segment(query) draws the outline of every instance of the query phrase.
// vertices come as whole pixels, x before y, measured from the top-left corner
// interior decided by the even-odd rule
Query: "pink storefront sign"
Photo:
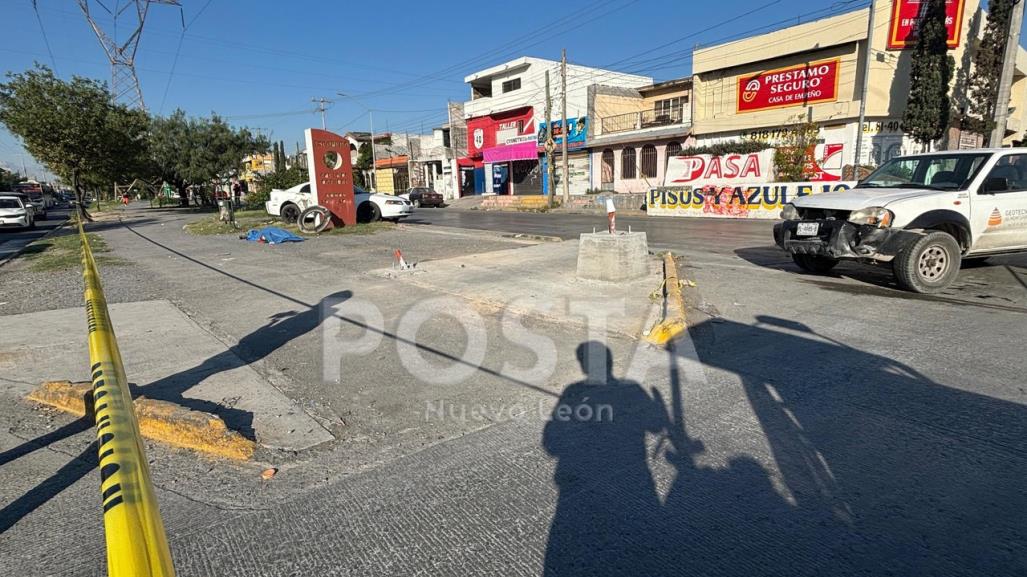
[[[517,160],[536,160],[538,156],[536,141],[532,140],[527,142],[489,148],[482,151],[485,163],[495,163],[512,161]]]

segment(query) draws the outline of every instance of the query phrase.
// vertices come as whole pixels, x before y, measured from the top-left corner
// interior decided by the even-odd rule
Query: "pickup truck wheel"
[[[898,282],[903,288],[919,293],[932,293],[940,291],[950,286],[960,272],[961,252],[958,242],[950,234],[940,231],[931,231],[899,252],[893,262],[893,269]]]
[[[813,273],[822,274],[827,273],[837,265],[839,260],[827,257],[802,254],[792,254],[792,258],[796,265],[805,271]]]
[[[413,207],[416,208],[420,208],[421,206],[421,201],[419,200],[414,200],[412,203]]]
[[[298,206],[290,203],[282,206],[280,213],[283,221],[290,224],[297,222],[301,212]]]

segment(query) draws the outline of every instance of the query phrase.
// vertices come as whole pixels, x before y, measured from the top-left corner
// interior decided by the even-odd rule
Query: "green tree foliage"
[[[921,144],[927,144],[942,137],[949,123],[950,104],[949,99],[949,86],[955,64],[953,58],[948,54],[945,0],[927,0],[927,7],[917,31],[917,39],[911,54],[910,91],[901,124],[902,129]]]
[[[373,161],[373,152],[370,143],[364,141],[360,146],[358,150],[357,161],[354,170],[354,182],[360,187],[365,189],[369,188],[369,183],[365,182],[365,172],[372,169]]]
[[[234,129],[215,113],[209,118],[189,118],[180,108],[167,117],[155,117],[152,122],[150,151],[153,164],[159,177],[176,188],[184,204],[187,197],[187,189],[191,186],[198,186],[205,194],[207,186],[224,183],[237,172],[240,159],[249,154],[266,153],[270,145],[267,139],[244,128]]]
[[[274,166],[274,171],[282,171],[286,170],[287,159],[287,155],[285,149],[284,141],[279,140],[278,145],[278,162]]]
[[[286,189],[308,181],[308,173],[306,169],[294,166],[290,168],[279,170],[262,176],[258,176],[256,188],[247,195],[247,204],[254,208],[260,208],[270,197],[271,189]]]
[[[1005,48],[1008,36],[1010,19],[1013,6],[1012,0],[989,0],[987,23],[979,46],[973,55],[973,70],[970,78],[968,112],[962,128],[982,134],[988,134],[995,126],[996,103],[1001,73],[1004,62]]]
[[[8,171],[4,169],[0,168],[0,191],[7,191],[11,190],[13,186],[25,180],[25,177],[16,172]]]
[[[809,120],[803,115],[797,115],[795,123],[786,126],[780,143],[775,149],[774,156],[775,175],[777,180],[787,182],[804,182],[810,180],[815,174],[815,159],[814,152],[818,141],[819,131],[817,124]]]
[[[763,141],[749,140],[742,141],[730,141],[706,146],[690,147],[685,148],[680,151],[679,155],[709,155],[718,156],[728,154],[747,154],[759,152],[772,147],[769,143]]]
[[[98,189],[111,187],[116,181],[128,179],[145,170],[148,120],[144,112],[111,103],[110,94],[102,82],[75,76],[69,81],[60,80],[45,66],[38,65],[33,69],[20,73],[8,73],[6,82],[0,85],[0,120],[10,132],[18,136],[30,154],[63,180],[72,184],[80,202],[84,188]]]

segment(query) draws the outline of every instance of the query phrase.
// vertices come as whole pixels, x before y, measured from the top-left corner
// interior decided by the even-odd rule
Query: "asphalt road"
[[[620,225],[648,231],[651,247],[679,252],[689,308],[689,332],[668,352],[610,334],[615,388],[587,385],[576,365],[575,349],[592,335],[562,317],[523,323],[555,347],[557,371],[534,389],[517,386],[488,367],[529,368],[540,351],[505,339],[504,300],[464,298],[483,316],[488,344],[483,368],[459,383],[427,384],[403,368],[389,339],[369,355],[348,357],[346,379],[324,380],[317,303],[340,293],[377,305],[392,336],[410,308],[461,282],[470,290],[486,275],[512,297],[526,285],[493,251],[517,259],[509,240],[449,227],[573,237],[606,223],[598,216],[421,210],[408,227],[374,235],[322,236],[297,245],[260,246],[228,236],[198,238],[182,231],[192,212],[137,210],[125,222],[96,225],[118,258],[136,263],[138,274],[103,274],[108,292],[129,295],[158,291],[333,432],[337,440],[297,454],[269,453],[265,463],[232,465],[157,446],[147,447],[178,575],[882,575],[1020,576],[1027,574],[1026,407],[1022,346],[1027,308],[1027,267],[1021,256],[965,268],[951,291],[927,297],[900,291],[882,269],[847,264],[824,276],[803,274],[770,244],[770,222],[622,217]],[[103,546],[92,429],[52,442],[75,421],[39,412],[9,394],[0,415],[0,549],[11,574],[102,575]],[[528,407],[522,417],[478,420],[426,412],[424,400],[470,405]],[[437,318],[411,340],[458,356],[471,333]],[[613,407],[613,420],[561,422],[547,418],[555,396],[571,407],[590,402]],[[397,245],[419,256],[425,271],[402,282],[380,274]],[[446,268],[451,279],[432,275],[433,261],[478,256],[486,265]],[[595,288],[568,275],[562,281],[591,306]],[[260,481],[260,469],[273,464],[281,469],[271,482]],[[212,367],[180,367],[186,381]],[[29,287],[39,279],[24,271],[13,280]],[[80,286],[54,287],[80,300]],[[646,305],[647,287],[635,297]]]
[[[774,245],[772,237],[773,221],[732,219],[617,216],[619,230],[646,231],[651,251],[669,250],[696,263],[708,262],[712,267],[736,267],[749,264],[763,269],[799,272],[788,256]],[[919,301],[940,300],[954,304],[993,305],[1027,313],[1027,255],[992,257],[983,263],[975,262],[966,263],[956,283],[940,295],[930,296],[917,295],[899,289],[892,277],[890,266],[871,266],[854,263],[842,263],[835,270],[816,281],[805,275],[800,276],[805,282],[825,282],[831,290],[860,296],[873,295],[889,298]],[[580,233],[606,228],[604,215],[453,210],[449,209],[418,209],[407,223],[554,236],[566,239],[576,239]]]
[[[0,229],[0,265],[4,264],[26,246],[62,225],[67,219],[70,209],[49,209],[47,220],[36,220],[36,229]]]

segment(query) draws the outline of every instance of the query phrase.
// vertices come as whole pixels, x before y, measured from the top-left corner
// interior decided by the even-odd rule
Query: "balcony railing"
[[[681,124],[684,120],[683,107],[659,111],[649,110],[605,117],[601,118],[601,126],[602,134],[608,134],[676,124]]]

